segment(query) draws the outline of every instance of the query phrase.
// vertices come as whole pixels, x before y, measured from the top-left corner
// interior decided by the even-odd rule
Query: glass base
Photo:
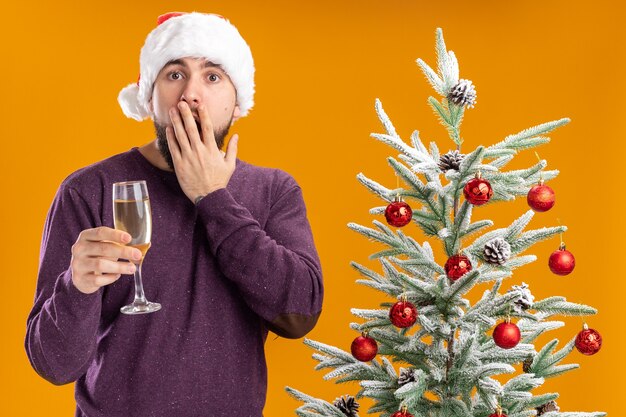
[[[124,306],[120,310],[122,313],[131,315],[138,314],[143,314],[155,312],[161,309],[161,305],[158,303],[148,302],[144,304],[135,304],[135,303]]]

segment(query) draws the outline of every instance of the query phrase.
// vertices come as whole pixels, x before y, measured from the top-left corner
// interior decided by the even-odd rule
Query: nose
[[[201,85],[200,81],[196,80],[196,77],[190,77],[185,85],[181,96],[179,101],[185,101],[193,111],[196,111],[198,107],[201,103]]]

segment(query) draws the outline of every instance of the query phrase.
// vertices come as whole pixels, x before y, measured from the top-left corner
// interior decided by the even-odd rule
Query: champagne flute
[[[114,225],[115,229],[122,230],[131,235],[131,242],[126,245],[139,249],[142,254],[141,260],[135,261],[136,267],[134,275],[135,287],[135,297],[133,303],[120,308],[121,312],[125,314],[141,314],[155,312],[161,308],[160,304],[147,301],[144,293],[141,272],[141,267],[146,254],[151,244],[151,236],[152,228],[150,202],[145,180],[113,183],[113,205]]]

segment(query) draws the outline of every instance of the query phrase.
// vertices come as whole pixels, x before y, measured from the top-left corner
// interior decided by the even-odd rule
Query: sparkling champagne
[[[125,231],[131,235],[132,239],[127,245],[139,249],[142,253],[142,258],[140,262],[142,262],[145,255],[150,246],[152,227],[150,201],[148,197],[141,200],[131,200],[115,199],[113,204],[114,220],[114,225],[116,229]]]

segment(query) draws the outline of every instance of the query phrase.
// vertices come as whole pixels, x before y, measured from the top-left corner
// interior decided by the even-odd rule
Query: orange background
[[[373,107],[377,96],[405,141],[416,128],[425,142],[435,140],[443,152],[454,146],[426,103],[427,96],[435,95],[414,61],[418,57],[435,66],[434,29],[442,26],[447,45],[458,56],[462,77],[472,79],[478,90],[478,106],[468,111],[462,127],[463,151],[490,144],[530,126],[568,116],[573,122],[552,133],[553,142],[536,150],[560,175],[550,184],[557,192],[557,204],[550,212],[535,216],[531,228],[563,223],[570,228],[563,238],[578,260],[576,270],[566,278],[550,274],[546,258],[558,245],[558,238],[534,246],[528,253],[536,254],[540,260],[522,268],[502,288],[526,281],[538,300],[554,294],[599,308],[599,315],[588,320],[605,338],[599,354],[587,358],[574,351],[565,361],[581,364],[581,368],[547,382],[535,392],[560,392],[561,411],[606,411],[618,416],[625,409],[621,395],[625,333],[621,326],[622,304],[626,288],[620,254],[624,230],[622,190],[625,86],[624,8],[616,1],[476,1],[416,2],[402,1],[234,2],[220,1],[84,2],[61,0],[54,2],[12,2],[3,6],[4,18],[0,30],[4,60],[0,68],[3,82],[1,167],[4,184],[1,208],[3,278],[0,283],[3,338],[0,347],[0,415],[74,415],[73,384],[57,387],[40,378],[29,366],[23,345],[27,316],[33,303],[42,226],[58,184],[74,170],[153,139],[153,125],[124,118],[115,98],[121,88],[137,79],[139,50],[158,15],[171,10],[216,12],[230,18],[250,44],[257,67],[255,108],[230,131],[240,135],[239,157],[254,164],[281,168],[292,174],[302,186],[324,272],[326,294],[322,318],[308,337],[346,349],[357,333],[349,329],[351,307],[375,308],[388,298],[354,282],[359,276],[348,266],[351,259],[381,270],[366,258],[380,247],[345,227],[349,221],[372,225],[368,209],[381,203],[355,181],[358,171],[388,186],[395,187],[395,178],[384,158],[398,153],[369,137],[370,132],[382,132]],[[313,351],[300,341],[270,337],[266,344],[269,375],[266,417],[289,416],[301,404],[284,393],[285,384],[331,402],[336,396],[358,391],[356,384],[338,385],[322,379],[325,372],[314,371]],[[493,219],[497,227],[504,227],[528,209],[523,199],[477,209],[476,217]],[[556,336],[565,344],[581,328],[581,318],[567,318],[565,327],[540,339],[541,345]],[[533,152],[522,152],[507,169],[529,166],[537,160]],[[425,237],[413,224],[404,230],[422,242]],[[446,262],[438,243],[430,238],[440,264]],[[362,401],[361,416],[371,403]]]

